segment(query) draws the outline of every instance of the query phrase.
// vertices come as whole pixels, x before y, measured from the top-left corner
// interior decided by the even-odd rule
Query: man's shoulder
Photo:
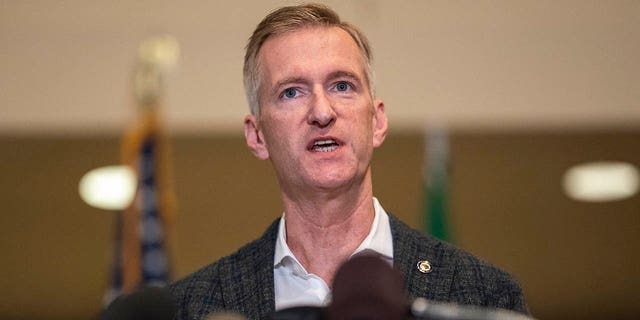
[[[527,312],[522,294],[522,290],[513,276],[497,267],[454,245],[418,231],[408,226],[393,216],[390,221],[394,238],[394,260],[400,262],[400,267],[405,275],[408,289],[413,296],[421,296],[429,299],[459,303],[516,310],[522,312]],[[417,263],[427,261],[430,268],[426,273],[419,270]]]
[[[484,274],[488,275],[495,274],[496,277],[507,277],[512,278],[509,274],[486,261],[450,243],[421,232],[410,227],[401,222],[403,225],[403,230],[405,241],[409,239],[411,249],[424,253],[433,260],[432,262],[448,268],[455,268],[457,272],[473,274]]]
[[[251,268],[246,264],[251,264],[256,263],[256,258],[260,256],[264,256],[266,251],[270,251],[264,249],[276,242],[270,241],[273,224],[263,236],[248,243],[238,249],[234,252],[204,267],[171,284],[170,287],[173,291],[181,288],[185,288],[202,286],[206,286],[210,287],[215,285],[215,280],[220,279],[220,275],[232,270],[240,273],[245,268]],[[235,268],[240,266],[240,270]],[[250,271],[254,270],[252,267]]]
[[[234,302],[238,292],[243,292],[245,288],[250,288],[263,281],[267,271],[272,269],[272,264],[267,262],[272,262],[277,230],[278,220],[276,220],[261,237],[243,246],[233,253],[222,258],[204,267],[171,284],[169,288],[180,311],[184,315],[178,315],[178,319],[189,319],[195,312],[201,316],[215,311],[233,308],[226,306],[228,301]]]

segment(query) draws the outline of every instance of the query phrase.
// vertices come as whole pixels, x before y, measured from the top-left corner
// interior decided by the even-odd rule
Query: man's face
[[[294,192],[309,187],[328,190],[336,190],[361,182],[368,172],[373,149],[382,144],[387,131],[387,120],[382,101],[372,99],[363,67],[363,59],[355,42],[348,33],[338,27],[312,27],[270,38],[263,45],[258,56],[261,79],[259,98],[261,107],[259,117],[249,116],[245,119],[245,131],[248,145],[257,157],[271,160],[284,192]]]

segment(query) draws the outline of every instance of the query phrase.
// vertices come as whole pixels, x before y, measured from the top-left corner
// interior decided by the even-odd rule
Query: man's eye
[[[298,95],[298,91],[296,89],[292,88],[286,88],[283,93],[283,97],[288,98],[294,98]]]
[[[349,91],[347,90],[351,89],[351,85],[349,83],[345,82],[339,82],[338,84],[337,82],[336,89],[338,91]]]

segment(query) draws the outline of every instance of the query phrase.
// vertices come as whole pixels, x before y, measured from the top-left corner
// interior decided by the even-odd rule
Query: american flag
[[[105,295],[104,301],[105,307],[121,294],[130,292],[142,286],[166,286],[170,281],[171,269],[167,246],[168,233],[175,210],[175,200],[169,174],[168,144],[158,127],[158,117],[154,108],[146,111],[142,117],[125,137],[122,148],[123,162],[133,168],[137,175],[137,188],[134,200],[126,209],[118,213],[116,220],[116,233],[111,275],[110,286]]]

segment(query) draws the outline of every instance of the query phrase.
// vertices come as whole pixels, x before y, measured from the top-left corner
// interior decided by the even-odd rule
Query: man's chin
[[[320,190],[329,191],[340,191],[353,185],[358,180],[355,175],[339,174],[332,174],[328,175],[322,175],[313,177],[311,181],[310,186]]]

